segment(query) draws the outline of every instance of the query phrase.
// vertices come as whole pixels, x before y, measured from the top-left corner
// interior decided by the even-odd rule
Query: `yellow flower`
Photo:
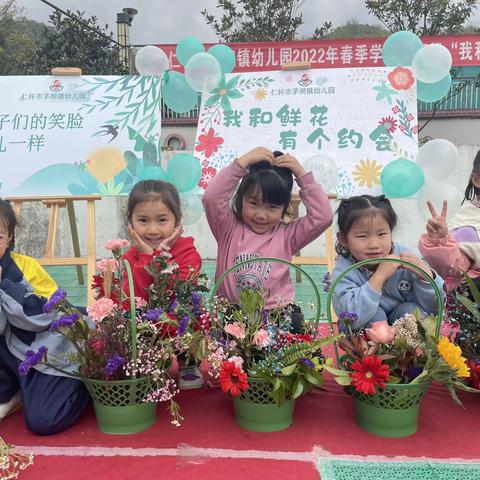
[[[255,99],[258,100],[263,100],[267,97],[267,93],[266,89],[262,88],[259,88],[255,93]]]
[[[380,174],[382,166],[376,164],[376,160],[371,160],[367,159],[365,160],[361,160],[359,164],[357,164],[353,173],[354,180],[357,182],[360,187],[365,185],[369,188],[372,188],[373,183],[380,184]]]
[[[469,377],[470,370],[466,363],[466,359],[462,356],[462,352],[460,347],[450,342],[447,337],[441,337],[437,345],[437,349],[441,356],[450,367],[457,371],[457,377]]]

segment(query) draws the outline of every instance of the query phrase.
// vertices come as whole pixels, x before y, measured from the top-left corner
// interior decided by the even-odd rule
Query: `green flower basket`
[[[378,389],[374,395],[366,395],[352,388],[352,393],[356,414],[357,424],[364,430],[370,433],[384,437],[394,438],[405,437],[413,434],[417,431],[421,400],[432,382],[427,381],[413,384],[385,384],[385,389]],[[342,278],[350,272],[368,264],[382,262],[393,262],[407,265],[422,274],[434,289],[437,299],[437,321],[435,333],[435,337],[438,338],[443,314],[443,298],[439,289],[430,275],[418,266],[404,260],[387,258],[370,259],[359,262],[346,269],[333,283],[327,297],[327,315],[331,332],[334,333],[334,327],[331,312],[331,305],[335,288]],[[334,348],[337,364],[340,365],[338,350],[336,343],[334,343]]]
[[[127,380],[111,381],[84,379],[83,380],[92,398],[98,426],[102,432],[110,434],[132,434],[140,432],[148,428],[154,424],[156,419],[157,403],[144,402],[145,397],[154,390],[148,377]]]
[[[249,377],[248,380],[249,386],[248,390],[242,392],[240,396],[233,398],[235,417],[237,424],[243,428],[258,432],[274,432],[283,430],[289,427],[293,422],[293,416],[295,405],[295,400],[291,398],[287,398],[279,408],[269,394],[272,390],[272,386],[260,379]]]
[[[144,401],[147,396],[155,390],[156,386],[149,377],[141,377],[115,381],[87,379],[83,378],[84,383],[92,398],[98,426],[101,431],[108,434],[118,434],[122,435],[138,433],[152,426],[156,422],[157,403]],[[131,311],[130,319],[132,346],[132,360],[136,361],[137,355],[136,332],[134,290],[131,269],[129,263],[125,259],[125,266],[129,282]]]
[[[236,422],[239,426],[248,430],[259,432],[274,432],[283,430],[292,425],[295,402],[294,398],[287,398],[283,404],[279,407],[269,394],[273,388],[271,384],[261,379],[248,377],[249,388],[241,393],[238,397],[233,397],[233,402]],[[285,260],[269,257],[261,257],[240,262],[232,266],[221,275],[214,286],[210,298],[210,302],[214,297],[219,287],[227,275],[241,266],[255,262],[268,262],[281,263],[294,268],[305,276],[309,281],[313,288],[316,303],[316,307],[314,320],[317,326],[318,324],[321,312],[321,304],[320,295],[316,286],[311,276],[299,266]]]

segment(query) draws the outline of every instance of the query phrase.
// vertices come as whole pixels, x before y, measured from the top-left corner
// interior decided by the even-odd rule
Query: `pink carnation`
[[[229,358],[228,361],[229,362],[233,363],[237,368],[242,369],[242,367],[244,362],[243,358],[242,358],[238,356],[233,356]]]
[[[241,323],[235,322],[236,323],[227,324],[225,327],[225,332],[239,339],[244,339],[245,337],[245,327]]]
[[[103,246],[107,249],[113,252],[120,250],[128,246],[129,244],[128,240],[122,239],[117,239],[113,240],[110,240]]]
[[[253,340],[253,344],[257,346],[262,347],[268,346],[271,342],[271,339],[269,334],[267,330],[262,329],[258,331],[254,334]]]
[[[87,307],[87,311],[92,320],[99,322],[112,313],[116,305],[111,298],[103,297],[98,300],[91,306]]]
[[[147,305],[147,301],[141,297],[135,297],[135,304],[136,308],[140,309],[141,308],[145,307]]]
[[[103,273],[107,271],[108,266],[110,267],[110,271],[112,272],[116,272],[117,268],[117,264],[115,260],[116,259],[110,258],[108,259],[102,259],[97,262],[96,265],[97,270],[101,273]]]
[[[389,325],[387,321],[383,321],[373,322],[372,328],[368,328],[365,330],[368,338],[377,344],[388,344],[393,340],[395,332],[395,328]]]

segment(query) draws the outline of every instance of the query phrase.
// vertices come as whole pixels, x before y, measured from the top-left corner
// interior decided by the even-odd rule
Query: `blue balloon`
[[[217,59],[221,67],[223,74],[230,73],[234,69],[236,61],[235,58],[235,52],[231,48],[226,45],[222,44],[218,44],[211,47],[207,52],[213,56]]]
[[[389,36],[384,43],[382,50],[382,58],[385,65],[393,67],[396,66],[410,66],[417,51],[421,49],[423,45],[421,39],[413,33],[408,31],[399,31]]]
[[[193,155],[186,153],[180,153],[173,156],[169,161],[167,168],[167,175],[168,181],[172,183],[176,187],[179,192],[188,192],[195,188],[198,184],[201,177],[202,171],[200,163]]]
[[[437,101],[443,98],[447,94],[450,89],[452,83],[452,79],[450,74],[449,74],[438,82],[432,83],[425,83],[417,80],[417,99],[428,103]]]
[[[195,54],[205,52],[205,49],[202,43],[195,37],[183,37],[177,45],[176,50],[176,56],[179,62],[185,67],[190,58]]]
[[[399,159],[391,162],[382,169],[380,181],[384,195],[394,198],[401,198],[408,197],[416,193],[423,185],[425,181],[424,174],[420,166],[416,163],[412,161],[404,159]]]
[[[164,102],[172,111],[179,113],[184,113],[189,111],[198,105],[198,93],[189,86],[184,75],[174,71],[169,71],[164,74],[162,84],[161,91]]]

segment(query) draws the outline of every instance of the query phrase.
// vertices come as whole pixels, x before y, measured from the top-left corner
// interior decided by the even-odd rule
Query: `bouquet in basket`
[[[423,319],[419,312],[405,315],[397,320],[390,326],[387,321],[374,322],[372,327],[353,334],[350,326],[356,321],[356,314],[351,312],[341,312],[338,319],[343,321],[348,331],[347,336],[338,340],[338,346],[344,353],[340,360],[339,368],[333,368],[333,362],[330,358],[324,368],[334,374],[338,383],[350,387],[354,392],[366,395],[374,395],[378,389],[383,389],[386,383],[393,384],[416,384],[435,380],[445,384],[455,402],[461,405],[454,389],[473,391],[463,382],[470,376],[470,370],[460,348],[450,341],[448,337],[442,337],[438,340],[435,335],[436,319],[433,315]]]
[[[239,305],[218,299],[213,302],[212,309],[215,313],[208,343],[208,359],[213,369],[217,371],[220,385],[223,391],[235,397],[252,388],[252,380],[266,382],[272,386],[269,394],[279,407],[288,398],[296,398],[309,392],[312,387],[319,387],[323,384],[322,369],[323,358],[321,352],[322,347],[332,342],[336,337],[320,338],[317,333],[317,325],[315,321],[297,322],[291,307],[282,308],[266,311],[262,290],[245,289],[241,291]]]
[[[449,295],[447,299],[445,321],[443,325],[445,335],[454,341],[461,349],[467,361],[468,366],[470,370],[470,375],[467,380],[468,384],[475,389],[480,390],[480,313],[479,307],[480,303],[480,292],[478,288],[471,278],[466,274],[464,274],[465,282],[465,287],[461,290]]]
[[[100,273],[94,277],[93,287],[96,291],[96,302],[88,308],[88,319],[68,302],[64,290],[58,289],[45,305],[43,310],[58,312],[57,319],[50,325],[50,331],[59,333],[68,339],[75,349],[64,358],[50,357],[48,350],[43,347],[37,352],[28,352],[27,357],[20,367],[21,373],[25,373],[39,362],[66,374],[90,380],[111,381],[147,378],[149,382],[142,401],[147,402],[169,401],[173,424],[178,425],[181,418],[178,405],[173,399],[178,390],[176,383],[169,373],[174,356],[181,354],[198,359],[202,358],[205,340],[204,327],[208,328],[209,315],[200,293],[208,291],[206,276],[193,272],[184,280],[180,280],[176,272],[178,267],[166,252],[154,257],[148,269],[154,281],[149,289],[149,303],[140,297],[130,298],[129,293],[122,290],[126,266],[122,256],[129,243],[125,240],[112,240],[104,246],[113,253],[113,258],[101,260],[96,265]],[[64,364],[75,365],[75,369],[64,370]]]

